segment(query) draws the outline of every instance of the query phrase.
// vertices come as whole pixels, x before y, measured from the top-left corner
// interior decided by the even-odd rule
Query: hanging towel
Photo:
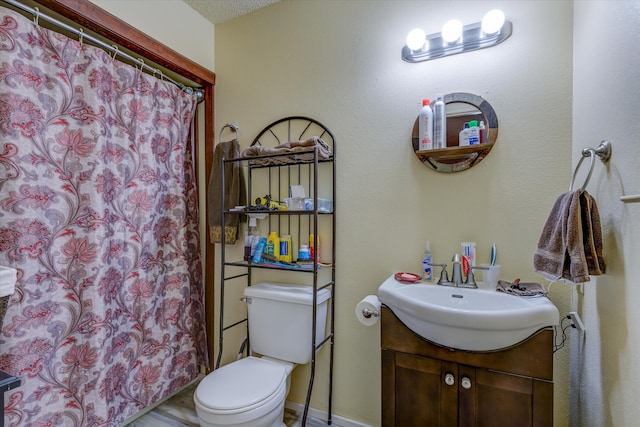
[[[558,197],[544,226],[533,261],[535,271],[550,280],[565,279],[575,283],[582,283],[590,280],[590,275],[604,274],[604,260],[602,256],[602,240],[600,220],[595,201],[586,191],[578,190],[577,191],[564,193]]]
[[[240,151],[238,139],[219,143],[215,146],[214,161],[209,181],[208,194],[208,215],[210,227],[210,242],[215,243],[222,243],[222,218],[223,212],[221,208],[223,190],[225,203],[224,210],[228,210],[238,206],[245,206],[247,197],[243,171],[238,162],[231,162],[226,164],[224,174],[224,191],[222,187],[222,177],[223,159],[233,159],[239,157]],[[231,244],[235,243],[238,237],[239,223],[245,219],[239,214],[226,214],[225,218],[224,241]]]
[[[583,232],[583,239],[584,253],[589,275],[602,275],[605,271],[605,265],[602,250],[602,239],[600,218],[595,199],[585,191],[582,192],[580,201]]]

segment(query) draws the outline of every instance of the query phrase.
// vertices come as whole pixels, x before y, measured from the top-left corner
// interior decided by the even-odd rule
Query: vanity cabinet
[[[474,426],[501,427],[548,427],[553,425],[553,333],[551,329],[541,330],[526,341],[514,347],[494,352],[472,352],[446,348],[427,341],[410,330],[387,307],[383,306],[381,318],[382,375],[382,427]]]

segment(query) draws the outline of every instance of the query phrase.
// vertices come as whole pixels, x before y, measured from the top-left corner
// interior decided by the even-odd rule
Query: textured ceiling
[[[189,5],[214,24],[218,24],[272,4],[280,0],[183,0]]]

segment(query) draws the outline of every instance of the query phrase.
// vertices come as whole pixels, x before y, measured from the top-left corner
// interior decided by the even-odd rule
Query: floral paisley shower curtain
[[[17,268],[19,281],[9,302],[0,339],[0,369],[22,378],[22,386],[5,395],[5,421],[10,426],[119,426],[130,416],[189,383],[198,376],[199,366],[207,363],[202,300],[202,274],[199,246],[196,185],[188,138],[196,101],[173,85],[119,62],[103,51],[42,28],[21,15],[0,6],[0,265]]]

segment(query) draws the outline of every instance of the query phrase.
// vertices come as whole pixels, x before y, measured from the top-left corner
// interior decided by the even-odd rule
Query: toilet
[[[290,385],[290,374],[296,365],[310,363],[312,356],[312,307],[313,301],[312,288],[308,286],[269,282],[264,282],[245,288],[244,293],[247,304],[249,332],[252,352],[257,354],[233,362],[213,371],[200,382],[194,394],[196,411],[201,427],[235,426],[240,427],[284,427],[284,406]],[[316,302],[316,343],[324,339],[328,300],[331,294],[328,289],[318,290]]]

